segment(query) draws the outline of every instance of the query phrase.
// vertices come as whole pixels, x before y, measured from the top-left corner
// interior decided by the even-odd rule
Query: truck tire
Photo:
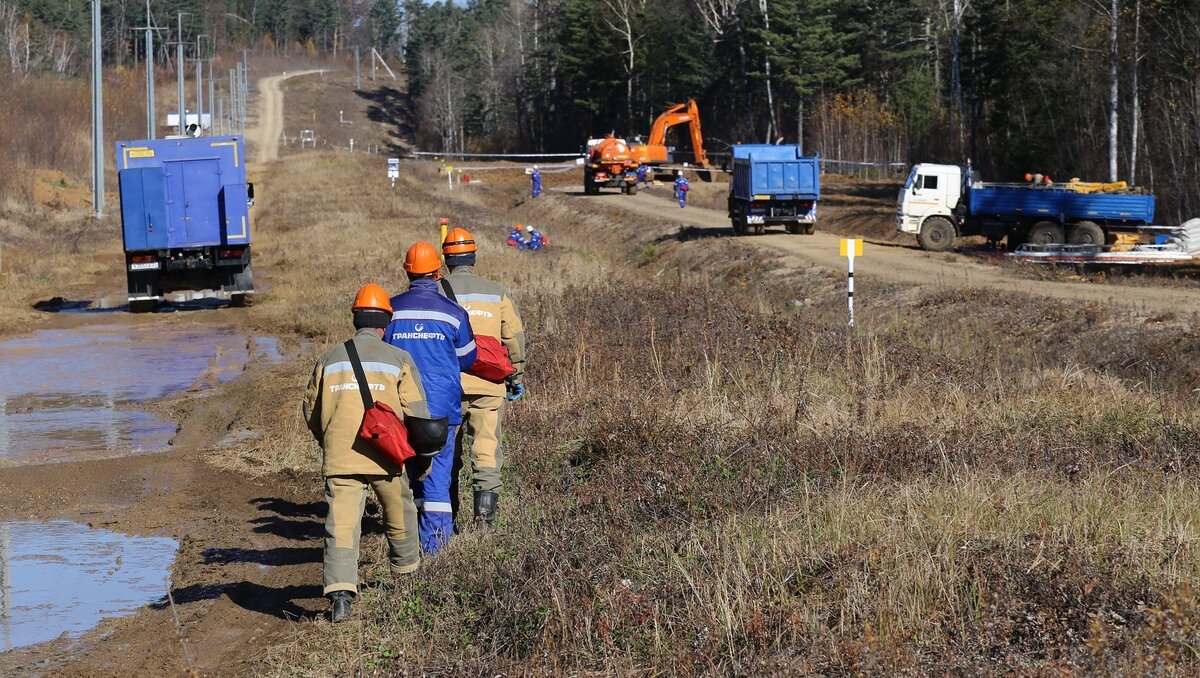
[[[951,248],[955,235],[955,229],[950,220],[944,217],[937,216],[926,219],[922,225],[918,234],[918,242],[922,249],[935,252],[944,252]]]
[[[731,227],[735,236],[742,236],[746,235],[747,229],[746,224],[743,218],[734,215],[731,219]]]
[[[1067,243],[1074,245],[1105,245],[1105,234],[1102,228],[1094,222],[1088,221],[1080,221],[1071,226]]]
[[[1049,221],[1042,221],[1034,224],[1029,230],[1026,241],[1031,244],[1040,245],[1050,245],[1063,244],[1065,241],[1062,228],[1057,223]]]
[[[809,223],[805,225],[804,233],[807,235],[813,235],[815,232],[815,222],[813,223]]]
[[[790,222],[786,224],[786,229],[787,233],[792,234],[797,234],[801,233],[804,229],[802,224],[795,222]]]
[[[130,313],[145,313],[153,311],[156,307],[158,303],[157,300],[150,299],[152,300],[131,300],[129,303],[129,309]]]
[[[765,230],[765,224],[760,223],[754,225],[753,228],[754,235],[763,235]]]
[[[636,195],[638,191],[638,188],[636,184],[630,184],[628,188],[628,194],[631,195]]]

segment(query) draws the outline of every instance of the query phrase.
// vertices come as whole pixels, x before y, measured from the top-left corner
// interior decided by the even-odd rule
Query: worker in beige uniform
[[[459,429],[456,450],[457,466],[462,464],[465,438],[470,437],[470,455],[473,474],[474,518],[489,527],[494,520],[501,487],[502,449],[502,418],[507,400],[517,400],[524,394],[523,375],[525,364],[525,346],[523,326],[516,306],[508,290],[503,286],[477,275],[474,271],[477,247],[472,234],[462,227],[455,227],[447,234],[442,251],[450,273],[443,281],[443,289],[467,311],[473,333],[497,338],[507,350],[516,372],[504,383],[493,383],[467,373],[462,373],[463,401],[463,424]],[[454,478],[459,474],[456,467]]]
[[[430,454],[445,442],[447,421],[430,419],[424,388],[418,369],[409,354],[380,340],[392,314],[389,298],[382,286],[372,283],[359,289],[352,307],[355,334],[352,340],[353,356],[345,343],[329,349],[317,362],[303,400],[302,412],[309,428],[323,449],[323,471],[328,512],[325,526],[323,592],[331,601],[331,618],[335,623],[350,618],[351,603],[358,590],[359,539],[368,486],[376,493],[382,509],[393,574],[410,574],[418,569],[420,555],[416,508],[404,468],[384,455],[358,434],[366,411],[353,363],[360,363],[363,376],[374,402],[385,403],[404,418],[409,442],[418,454]]]

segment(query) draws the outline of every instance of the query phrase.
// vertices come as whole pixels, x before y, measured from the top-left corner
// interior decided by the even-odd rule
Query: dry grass
[[[276,177],[307,177],[303,185],[269,181],[256,236],[269,284],[255,311],[255,324],[311,342],[300,364],[280,367],[263,397],[278,404],[245,422],[271,431],[233,456],[244,469],[315,468],[315,455],[295,412],[295,400],[313,354],[350,332],[346,301],[369,278],[399,289],[398,260],[409,241],[432,236],[439,215],[476,230],[484,272],[515,286],[530,330],[530,398],[512,408],[504,513],[495,536],[469,531],[408,584],[388,580],[380,537],[369,538],[366,556],[375,584],[360,596],[357,621],[336,628],[322,621],[301,625],[294,640],[270,650],[267,672],[274,674],[412,673],[883,674],[1193,673],[1197,669],[1196,526],[1200,518],[1195,391],[1200,385],[1190,324],[1169,319],[1146,322],[1113,309],[943,287],[893,288],[865,282],[859,331],[846,332],[838,276],[817,271],[774,273],[760,254],[724,239],[676,242],[668,231],[568,196],[525,202],[522,180],[449,193],[431,169],[411,166],[393,194],[373,160],[344,154],[308,154],[275,167]],[[535,256],[503,247],[504,234],[514,221],[535,222],[551,236],[551,249]]]

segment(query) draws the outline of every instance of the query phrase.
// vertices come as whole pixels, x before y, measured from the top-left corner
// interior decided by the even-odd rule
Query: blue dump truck
[[[932,251],[947,251],[958,236],[982,235],[995,244],[1004,239],[1011,250],[1025,243],[1040,245],[1105,245],[1114,242],[1118,233],[1133,232],[1154,222],[1155,196],[1128,189],[1100,188],[1108,185],[1073,183],[1041,185],[1030,183],[993,184],[981,182],[971,169],[952,165],[919,164],[914,166],[899,194],[896,220],[898,231],[916,234],[921,248]]]
[[[744,144],[732,146],[733,166],[732,179],[728,201],[728,211],[734,235],[744,235],[751,232],[760,236],[767,225],[784,225],[788,233],[813,233],[815,228],[817,205],[820,193],[820,164],[818,156],[803,156],[797,145]]]
[[[239,136],[117,141],[116,151],[130,311],[137,312],[152,310],[167,293],[180,290],[214,290],[228,295],[232,306],[247,305],[254,293],[251,266],[251,227],[248,208],[253,204],[253,185],[247,183],[243,142]]]

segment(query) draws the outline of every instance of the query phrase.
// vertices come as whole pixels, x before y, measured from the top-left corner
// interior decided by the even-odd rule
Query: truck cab
[[[922,163],[914,166],[898,196],[897,229],[902,232],[916,234],[922,247],[927,250],[942,251],[949,249],[956,234],[956,212],[959,208],[964,191],[964,170],[958,166]]]

